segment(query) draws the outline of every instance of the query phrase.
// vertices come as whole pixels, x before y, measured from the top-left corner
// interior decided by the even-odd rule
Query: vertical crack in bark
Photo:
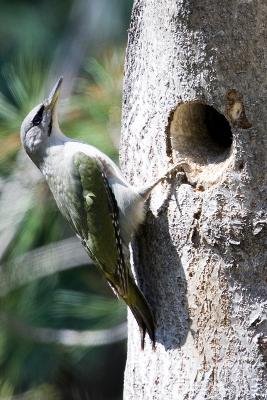
[[[202,210],[200,209],[194,213],[193,218],[193,229],[191,235],[191,240],[194,248],[198,248],[200,244],[201,238],[199,230],[200,230],[200,225],[199,221],[201,217]]]
[[[173,118],[175,110],[173,110],[170,114],[168,118],[168,123],[165,131],[166,149],[166,154],[169,158],[172,164],[174,162],[173,159],[173,151],[172,146],[171,135],[170,131],[171,125]]]

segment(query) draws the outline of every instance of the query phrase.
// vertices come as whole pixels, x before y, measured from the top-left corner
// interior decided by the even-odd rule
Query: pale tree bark
[[[267,326],[266,305],[267,293],[264,236],[266,221],[263,210],[265,189],[265,164],[267,117],[267,76],[266,72],[267,52],[267,5],[266,1],[240,0],[136,0],[134,4],[126,57],[121,152],[121,165],[129,181],[136,185],[151,181],[176,162],[186,158],[192,169],[154,190],[150,203],[146,221],[133,244],[133,257],[137,279],[154,312],[157,325],[155,351],[147,338],[144,351],[140,351],[140,338],[136,323],[129,314],[129,336],[124,395],[125,399],[199,399],[267,399],[266,365],[267,355]]]

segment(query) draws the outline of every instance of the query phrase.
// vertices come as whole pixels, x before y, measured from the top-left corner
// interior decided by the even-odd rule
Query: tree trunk
[[[235,0],[136,0],[134,4],[126,57],[124,91],[123,124],[121,146],[121,165],[128,180],[136,186],[152,181],[179,160],[186,159],[192,168],[154,190],[149,203],[147,217],[133,244],[133,263],[138,282],[152,307],[157,325],[155,351],[147,337],[144,352],[140,348],[139,332],[133,317],[129,314],[129,339],[124,394],[125,399],[199,399],[267,399],[266,363],[267,359],[266,268],[264,249],[264,230],[266,222],[263,212],[265,167],[265,143],[267,120],[266,103],[267,95],[266,64],[267,56],[267,5],[265,1]]]

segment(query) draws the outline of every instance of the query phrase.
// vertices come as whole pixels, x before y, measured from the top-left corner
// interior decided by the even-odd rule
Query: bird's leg
[[[175,173],[180,172],[190,172],[191,169],[188,163],[189,162],[183,161],[178,162],[175,166],[170,169],[162,176],[155,181],[153,183],[141,188],[138,192],[144,199],[147,199],[154,187],[158,185],[159,183],[172,177]]]
[[[176,189],[177,184],[179,186],[183,183],[185,183],[187,178],[183,173],[179,173],[178,176],[178,181],[172,181],[170,185],[168,185],[167,193],[165,198],[163,202],[159,208],[157,209],[156,214],[158,216],[164,213],[165,213],[166,209],[167,209],[172,196],[174,195],[176,201],[177,207],[180,213],[181,213],[181,211],[178,199],[178,193]],[[175,186],[174,188],[174,184],[175,182]]]

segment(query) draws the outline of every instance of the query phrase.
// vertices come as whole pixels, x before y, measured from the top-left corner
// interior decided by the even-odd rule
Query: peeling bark
[[[192,170],[155,189],[151,198],[146,221],[140,230],[133,244],[133,263],[138,281],[154,312],[157,324],[155,352],[147,338],[144,351],[140,351],[140,340],[137,325],[129,314],[129,336],[124,395],[125,399],[199,399],[267,399],[266,361],[267,321],[266,310],[267,286],[264,235],[266,220],[263,207],[266,191],[266,136],[267,116],[265,103],[267,96],[266,64],[267,56],[267,5],[264,1],[218,0],[136,0],[134,4],[126,57],[124,90],[123,123],[121,145],[121,165],[129,181],[136,185],[151,181],[176,162],[186,158]]]

